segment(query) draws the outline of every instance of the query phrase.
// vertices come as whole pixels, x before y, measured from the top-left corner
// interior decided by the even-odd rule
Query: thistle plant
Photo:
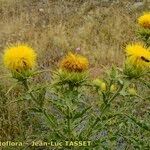
[[[136,117],[137,113],[137,107],[141,105],[140,101],[145,102],[150,99],[149,94],[150,82],[149,78],[150,60],[150,51],[148,41],[149,37],[146,37],[145,44],[146,45],[137,43],[128,45],[125,49],[126,57],[123,67],[119,68],[114,66],[109,70],[107,70],[103,76],[95,79],[91,78],[89,74],[89,62],[87,58],[78,54],[69,53],[60,61],[59,66],[53,73],[51,82],[45,85],[39,84],[35,87],[31,87],[32,84],[29,84],[29,80],[37,74],[33,67],[36,65],[36,54],[34,50],[28,46],[24,45],[11,46],[5,50],[4,57],[4,64],[10,71],[13,78],[17,79],[25,88],[23,100],[28,100],[30,101],[28,109],[41,117],[42,125],[46,126],[44,137],[43,139],[48,142],[52,141],[67,141],[71,142],[80,141],[89,141],[89,145],[82,146],[82,150],[101,149],[116,149],[121,145],[120,141],[125,144],[127,143],[131,143],[131,149],[148,149],[150,148],[148,140],[150,132],[150,123],[142,120],[142,114],[140,117]],[[150,20],[149,14],[147,14],[139,19],[139,23],[144,29],[149,30]],[[60,145],[56,148],[69,149],[81,149],[78,144],[75,146],[65,145]],[[148,119],[150,113],[146,110],[145,113]],[[129,148],[127,146],[123,149]],[[144,136],[144,142],[142,139]]]
[[[77,54],[75,54],[69,53],[60,63],[60,68],[55,72],[54,73],[52,85],[53,85],[53,89],[56,93],[56,91],[62,94],[58,94],[56,100],[52,99],[51,102],[57,110],[59,110],[63,116],[64,119],[61,124],[64,124],[64,127],[62,129],[63,135],[67,134],[64,140],[68,140],[72,141],[79,140],[79,133],[77,133],[77,128],[80,128],[77,126],[80,126],[79,122],[83,122],[82,121],[84,117],[85,113],[89,111],[91,106],[85,100],[85,99],[82,88],[84,88],[88,83],[88,70],[87,72],[88,66],[88,60],[84,57]]]

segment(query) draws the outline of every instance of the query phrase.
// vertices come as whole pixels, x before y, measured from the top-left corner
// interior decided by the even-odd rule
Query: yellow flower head
[[[127,59],[127,63],[133,65],[131,66],[135,66],[137,68],[142,68],[140,69],[145,68],[146,68],[150,67],[150,51],[143,46],[144,45],[138,44],[130,44],[132,45],[128,45],[126,48],[126,52],[128,57]]]
[[[88,69],[89,62],[88,61],[86,58],[77,54],[75,54],[69,53],[61,62],[60,66],[61,68],[71,72],[82,72]]]
[[[11,46],[5,49],[3,58],[4,64],[6,67],[12,71],[16,71],[19,72],[24,70],[31,69],[35,66],[36,62],[36,54],[33,49],[26,45],[17,45],[15,46]]]
[[[102,82],[102,80],[101,80],[97,78],[98,79],[94,79],[93,81],[93,85],[97,87],[101,87],[100,86]]]
[[[139,16],[138,21],[139,25],[145,28],[150,28],[150,12],[149,12],[147,13],[146,13],[140,17]]]

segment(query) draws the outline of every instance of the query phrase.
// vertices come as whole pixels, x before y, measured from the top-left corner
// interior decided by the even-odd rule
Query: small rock
[[[39,12],[44,12],[44,10],[45,9],[41,8],[40,7]]]
[[[142,2],[135,2],[133,5],[133,9],[137,9],[140,8],[144,6],[144,3]]]

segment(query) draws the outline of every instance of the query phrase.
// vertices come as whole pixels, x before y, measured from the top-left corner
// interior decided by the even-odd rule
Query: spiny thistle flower
[[[135,85],[134,84],[130,85],[130,87],[128,89],[129,94],[132,95],[137,95],[137,90]]]
[[[66,71],[73,72],[82,72],[88,69],[89,62],[88,61],[86,58],[77,54],[74,54],[70,53],[62,60],[60,65],[61,69],[65,69]]]
[[[144,13],[144,15],[140,16],[138,19],[138,21],[139,25],[140,25],[145,28],[150,28],[150,12],[146,12],[148,13]]]
[[[113,83],[110,87],[110,92],[115,92],[117,90],[117,86],[114,84]]]
[[[128,91],[130,95],[137,95],[137,90],[133,87],[131,88],[129,88]]]
[[[100,87],[100,86],[102,82],[102,80],[101,80],[97,78],[98,79],[94,79],[92,83],[93,83],[94,86],[99,87]]]
[[[106,91],[106,87],[107,89],[106,84],[105,82],[104,82],[102,82],[100,86],[102,91]]]
[[[138,44],[131,45],[133,44],[129,45],[126,47],[126,51],[128,58],[127,57],[127,62],[136,67],[137,68],[145,69],[150,67],[150,51],[143,46],[144,45]]]
[[[143,74],[144,74],[149,71],[150,65],[150,51],[143,46],[144,45],[138,44],[131,44],[126,47],[126,51],[127,57],[125,63],[124,73],[130,78],[138,78]]]
[[[96,80],[93,80],[93,85],[96,86],[96,87],[101,89],[102,91],[106,91],[107,87],[106,88],[106,83],[102,80],[98,79],[94,79]]]
[[[35,66],[36,62],[36,54],[33,49],[28,46],[23,44],[24,45],[21,45],[11,46],[5,49],[3,58],[4,64],[6,67],[12,71],[22,72],[22,71],[26,70],[31,69]]]

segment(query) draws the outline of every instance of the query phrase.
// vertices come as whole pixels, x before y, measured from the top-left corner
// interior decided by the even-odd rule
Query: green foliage
[[[138,32],[138,36],[145,42],[147,47],[149,47],[150,45],[150,29],[141,28]]]
[[[142,83],[142,87],[145,94],[144,95],[148,97],[149,87],[145,84],[145,79],[150,74],[144,74],[146,75],[135,79],[131,79],[126,77],[121,69],[112,66],[112,69],[106,72],[102,80],[106,83],[106,90],[102,90],[100,86],[96,86],[88,77],[88,73],[81,73],[81,75],[67,72],[54,72],[53,81],[46,86],[38,85],[35,87],[31,87],[28,81],[30,77],[25,80],[19,80],[26,90],[22,93],[24,102],[27,101],[28,108],[22,111],[22,117],[24,133],[21,138],[23,140],[28,140],[30,141],[39,139],[47,142],[54,141],[60,142],[63,141],[91,141],[91,145],[82,147],[83,150],[100,149],[115,149],[121,147],[125,150],[128,146],[131,149],[144,149],[149,148],[149,144],[148,140],[150,133],[150,123],[147,119],[149,115],[148,108],[144,108],[145,114],[143,120],[141,114],[143,110],[139,110],[139,106],[144,102],[146,104],[149,98],[140,96],[140,89],[136,88],[136,94],[132,94],[129,89],[129,88]],[[32,133],[28,138],[26,134],[27,129],[32,125],[33,130]],[[65,149],[77,149],[81,147],[75,146],[64,146]],[[112,91],[111,86],[114,85],[118,88]],[[149,85],[149,79],[146,81]],[[102,82],[96,82],[97,84]]]

